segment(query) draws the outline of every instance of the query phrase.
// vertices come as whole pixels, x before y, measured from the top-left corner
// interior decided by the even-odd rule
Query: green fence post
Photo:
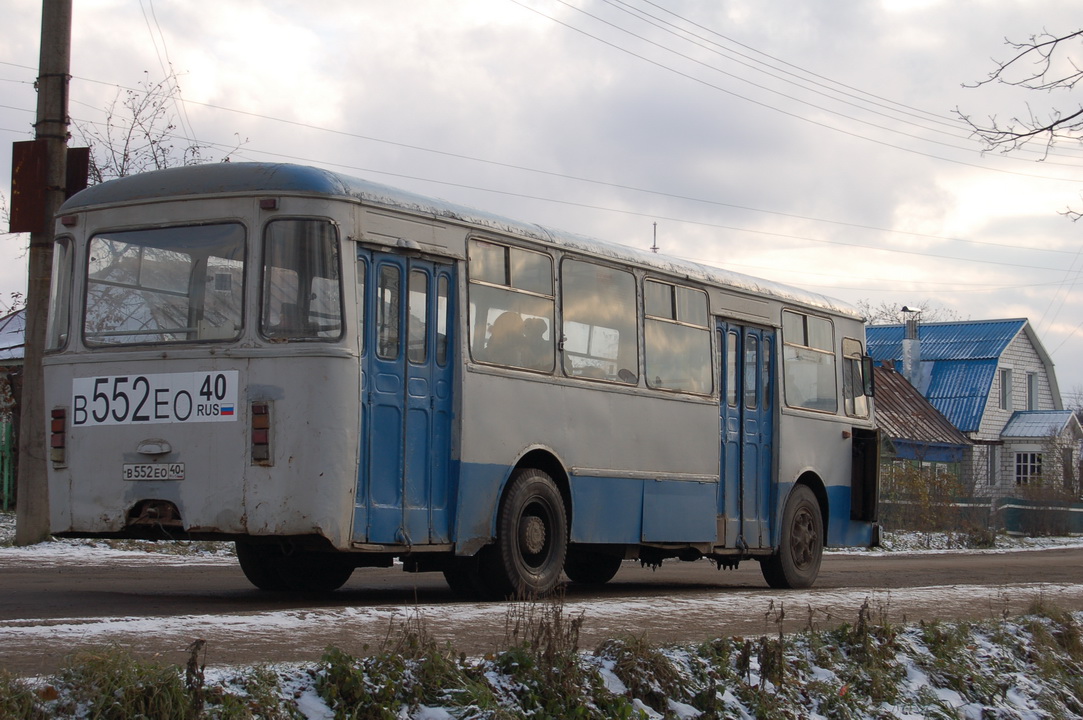
[[[5,421],[0,423],[0,507],[5,511],[10,509],[14,500],[13,494],[14,482],[14,462],[13,423]]]

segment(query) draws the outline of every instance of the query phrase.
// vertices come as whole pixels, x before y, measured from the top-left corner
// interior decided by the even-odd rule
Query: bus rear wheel
[[[601,585],[606,583],[614,577],[620,568],[623,560],[621,556],[600,553],[573,547],[569,549],[564,568],[565,573],[572,582],[583,584]]]
[[[495,545],[485,548],[482,557],[482,579],[490,594],[501,597],[532,598],[544,596],[552,592],[559,582],[567,550],[567,516],[562,496],[552,478],[541,469],[527,468],[516,471],[509,483],[501,505],[497,522],[497,539]]]
[[[810,588],[817,577],[823,555],[823,523],[818,501],[811,489],[803,485],[797,485],[787,500],[783,515],[782,532],[779,551],[761,562],[762,574],[770,587],[780,589]]]
[[[351,576],[354,568],[341,558],[325,553],[298,552],[286,553],[282,547],[276,544],[258,544],[237,541],[235,545],[239,563],[247,579],[260,590],[275,592],[329,592],[340,588]]]

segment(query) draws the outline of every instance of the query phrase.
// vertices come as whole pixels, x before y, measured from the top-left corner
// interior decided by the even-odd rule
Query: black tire
[[[564,569],[565,573],[572,582],[581,584],[598,585],[605,584],[613,578],[621,567],[622,560],[620,556],[600,553],[574,547],[569,548],[565,562]]]
[[[297,552],[286,554],[280,545],[235,542],[236,552],[242,570],[249,581],[260,590],[272,592],[329,592],[340,588],[351,576],[354,568],[342,558],[326,553]]]
[[[559,584],[567,550],[567,516],[562,496],[552,478],[540,469],[528,468],[516,471],[509,483],[502,501],[497,521],[497,538],[495,544],[484,549],[481,554],[481,580],[488,596],[530,599],[549,595]]]
[[[777,553],[761,561],[761,571],[769,586],[778,589],[797,589],[811,587],[816,580],[822,559],[823,549],[823,521],[818,501],[810,488],[802,484],[794,487],[787,500],[783,515],[780,547]]]

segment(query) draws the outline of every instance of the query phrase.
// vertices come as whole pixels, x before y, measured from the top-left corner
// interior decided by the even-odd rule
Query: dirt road
[[[482,653],[504,647],[509,603],[462,603],[453,597],[439,574],[410,575],[398,569],[359,569],[344,589],[326,596],[270,595],[251,588],[233,559],[209,557],[182,557],[102,551],[35,553],[8,549],[0,554],[0,667],[23,675],[51,671],[75,650],[115,643],[174,662],[184,662],[184,649],[194,638],[206,638],[209,664],[314,660],[331,644],[355,653],[377,646],[406,619],[420,617],[433,634],[465,653]],[[697,641],[720,635],[777,632],[779,609],[784,609],[783,626],[789,630],[854,621],[866,600],[876,620],[977,619],[1021,612],[1038,598],[1068,609],[1083,610],[1083,548],[1015,552],[923,554],[829,554],[814,590],[777,592],[767,588],[754,561],[735,571],[717,571],[711,562],[667,563],[656,571],[627,562],[612,582],[602,588],[567,587],[564,613],[585,616],[581,645],[588,649],[605,636],[640,635],[654,642]]]

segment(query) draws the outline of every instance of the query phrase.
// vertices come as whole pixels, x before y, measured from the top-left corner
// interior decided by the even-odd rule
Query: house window
[[[1012,411],[1012,371],[1009,369],[1001,369],[999,372],[1000,385],[999,406],[1001,410]]]
[[[1042,473],[1042,453],[1032,452],[1023,452],[1021,453],[1016,453],[1016,458],[1015,481],[1018,486],[1030,485],[1032,480],[1036,481],[1040,480]]]
[[[1038,394],[1037,373],[1027,373],[1026,378],[1026,407],[1028,411],[1034,411],[1038,409]]]

